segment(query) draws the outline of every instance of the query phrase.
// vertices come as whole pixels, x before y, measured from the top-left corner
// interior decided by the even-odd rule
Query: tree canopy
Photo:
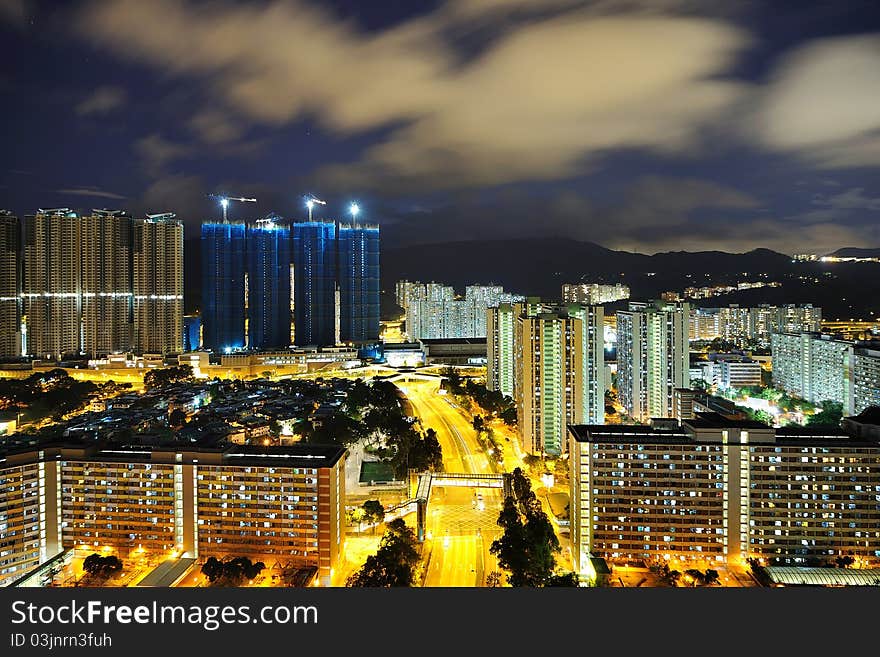
[[[248,557],[237,557],[222,561],[212,556],[207,559],[206,563],[202,566],[201,571],[208,579],[212,585],[225,586],[239,586],[246,579],[251,580],[258,576],[265,568],[265,564],[261,562],[253,563]]]
[[[515,587],[567,586],[576,584],[576,578],[569,575],[557,575],[555,555],[560,551],[560,545],[549,519],[531,488],[531,483],[519,467],[512,472],[512,494],[506,497],[497,524],[504,529],[503,535],[493,542],[489,551],[498,558],[500,567],[508,572],[508,583]]]
[[[403,519],[398,518],[388,523],[377,553],[369,556],[363,566],[349,577],[346,583],[347,587],[408,587],[414,585],[416,567],[420,558],[417,539],[414,531],[406,525]]]

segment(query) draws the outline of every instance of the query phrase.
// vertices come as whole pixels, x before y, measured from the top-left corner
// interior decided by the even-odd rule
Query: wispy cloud
[[[425,186],[468,186],[562,177],[583,171],[584,163],[613,148],[642,148],[675,153],[694,149],[701,126],[724,112],[743,93],[742,85],[720,78],[749,41],[748,34],[721,21],[642,12],[632,16],[596,11],[549,0],[541,6],[559,9],[554,14],[516,23],[486,43],[479,57],[464,62],[445,32],[457,14],[445,7],[378,32],[367,32],[321,8],[300,0],[272,1],[258,5],[199,4],[185,0],[91,2],[76,23],[82,35],[121,56],[144,62],[172,75],[203,81],[220,102],[252,122],[279,125],[310,117],[332,133],[342,136],[394,125],[388,138],[366,152],[361,163],[328,169],[326,176],[366,186],[391,178]],[[194,127],[209,139],[223,138],[224,123],[202,118]],[[524,2],[493,2],[498,9]],[[476,10],[459,2],[458,13]]]
[[[91,187],[81,187],[77,188],[68,188],[55,190],[55,193],[67,195],[93,197],[97,197],[120,200],[128,198],[126,196],[112,192]]]
[[[755,123],[757,135],[762,144],[796,154],[818,167],[827,169],[873,166],[880,166],[880,112],[877,100],[880,96],[880,34],[862,36],[848,36],[817,40],[806,44],[792,52],[780,63],[766,87],[755,99]]]
[[[871,197],[866,195],[863,188],[852,188],[840,193],[830,196],[819,195],[813,200],[813,204],[839,210],[865,210],[880,211],[880,197]]]
[[[157,132],[136,141],[134,145],[134,151],[140,158],[145,171],[152,176],[158,176],[163,174],[167,165],[177,159],[191,155],[193,149],[186,145],[170,141]]]
[[[101,115],[123,107],[127,101],[127,93],[123,88],[115,86],[103,86],[96,89],[79,103],[75,108],[77,113],[82,116],[93,115]]]

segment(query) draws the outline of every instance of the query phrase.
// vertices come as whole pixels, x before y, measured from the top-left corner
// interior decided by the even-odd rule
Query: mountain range
[[[841,318],[871,318],[880,316],[880,263],[839,263],[793,262],[790,256],[762,248],[743,253],[674,251],[650,255],[609,249],[598,244],[562,238],[539,238],[487,241],[459,241],[383,249],[381,255],[382,317],[392,317],[400,312],[394,300],[395,282],[400,279],[442,282],[453,286],[463,294],[465,285],[495,283],[512,292],[549,299],[559,298],[562,284],[579,282],[622,283],[630,285],[632,299],[656,298],[664,291],[682,291],[686,287],[732,285],[739,282],[776,281],[782,286],[750,289],[698,301],[701,306],[717,306],[738,303],[745,305],[793,303],[811,303],[822,306],[826,317]],[[198,308],[200,300],[200,254],[198,237],[185,242],[185,293],[187,312]]]

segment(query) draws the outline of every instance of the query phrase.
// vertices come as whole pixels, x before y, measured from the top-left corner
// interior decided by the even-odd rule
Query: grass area
[[[361,465],[361,470],[359,480],[362,483],[379,482],[388,482],[394,480],[394,473],[392,465],[390,463],[378,461],[363,461]]]

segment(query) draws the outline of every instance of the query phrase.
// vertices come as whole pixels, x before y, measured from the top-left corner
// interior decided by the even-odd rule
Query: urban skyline
[[[400,3],[347,0],[0,0],[6,164],[0,180],[0,587],[61,589],[193,588],[203,604],[219,602],[221,589],[306,588],[578,588],[743,588],[880,586],[880,10],[875,2],[695,3],[688,0],[416,0]],[[413,620],[368,603],[383,627]],[[9,633],[13,648],[44,636],[24,627]],[[46,640],[67,647],[81,640],[59,634]]]

